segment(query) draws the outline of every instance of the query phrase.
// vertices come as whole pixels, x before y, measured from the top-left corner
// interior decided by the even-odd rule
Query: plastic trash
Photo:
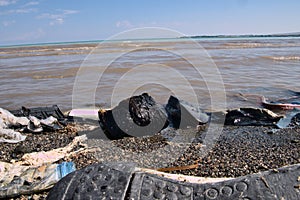
[[[59,164],[56,169],[57,171],[58,178],[60,179],[72,172],[76,170],[75,165],[73,162],[64,162],[60,164]]]
[[[225,125],[246,126],[275,126],[276,124],[283,116],[278,115],[275,113],[267,109],[255,108],[238,108],[240,109],[229,110],[227,111],[225,121]]]
[[[13,114],[8,111],[4,109],[0,108],[0,119],[2,119],[3,125],[5,125],[6,126],[2,128],[7,128],[11,126],[24,125],[28,125],[28,124],[30,120],[28,118],[24,117],[17,117],[13,115]]]
[[[24,136],[19,132],[28,131],[34,133],[39,133],[45,130],[55,130],[60,129],[63,127],[58,123],[58,119],[52,116],[45,115],[47,114],[42,115],[47,117],[39,119],[38,117],[32,115],[28,115],[22,114],[24,115],[23,117],[20,113],[16,116],[10,112],[4,109],[0,108],[0,142],[16,143],[22,141],[26,140],[26,136]],[[14,130],[18,128],[18,131]],[[57,113],[61,113],[59,112],[57,111]],[[45,112],[40,112],[43,113]]]
[[[287,128],[290,124],[292,120],[296,115],[300,113],[300,110],[296,108],[294,108],[294,109],[287,113],[285,117],[281,118],[276,125],[279,128]]]
[[[11,129],[6,129],[0,128],[0,142],[15,143],[17,143],[25,140],[26,138],[26,136],[22,135],[22,134]]]
[[[42,191],[50,188],[62,178],[68,174],[76,170],[74,162],[64,162],[60,164],[53,164],[43,165],[38,167],[17,165],[3,162],[0,162],[0,198],[9,198],[17,196],[24,194],[30,194]]]
[[[120,102],[118,105],[111,109],[100,109],[98,113],[101,128],[109,139],[120,139],[120,138],[133,136],[137,137],[156,134],[168,125],[167,118],[167,114],[162,106],[156,103],[154,99],[146,93],[141,94],[143,95],[133,96]]]
[[[9,128],[12,126],[21,125],[28,125],[30,120],[24,117],[16,117],[13,115],[8,111],[4,109],[0,108],[0,142],[16,143],[22,141],[26,140],[26,136],[24,136],[20,133]]]
[[[18,117],[24,117],[33,116],[41,120],[41,119],[45,119],[52,116],[52,117],[56,118],[59,122],[60,123],[66,125],[67,120],[66,118],[57,105],[54,105],[50,107],[43,107],[29,108],[23,107],[19,110],[17,110],[11,111],[12,114]]]
[[[29,153],[23,155],[20,161],[16,162],[16,164],[23,165],[31,165],[36,166],[41,165],[47,163],[53,163],[65,157],[71,153],[69,152],[73,152],[74,148],[75,147],[79,144],[83,146],[87,146],[81,142],[83,142],[87,139],[86,135],[81,135],[83,136],[78,136],[74,138],[72,142],[65,147],[55,149],[48,151],[44,151]]]
[[[100,119],[98,117],[98,113],[99,109],[91,109],[87,108],[85,109],[72,109],[69,114],[69,117],[75,117],[86,118],[96,120]]]

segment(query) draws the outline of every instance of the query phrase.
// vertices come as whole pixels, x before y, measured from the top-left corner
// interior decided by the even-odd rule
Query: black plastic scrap
[[[284,116],[280,116],[267,109],[255,108],[238,108],[240,109],[228,110],[226,116],[225,121],[225,125],[248,126],[276,126],[277,122]]]
[[[270,110],[263,108],[241,108],[225,111],[227,112],[206,113],[196,108],[185,103],[174,96],[170,96],[168,103],[164,106],[157,104],[152,97],[145,93],[141,95],[131,97],[122,101],[115,107],[111,109],[101,109],[98,114],[99,114],[100,126],[109,139],[120,139],[124,137],[152,135],[157,133],[167,127],[178,129],[196,128],[200,125],[206,127],[210,120],[211,116],[225,115],[225,125],[244,126],[272,126],[276,128],[286,128],[300,111],[297,109],[290,111],[285,116],[276,114]],[[149,124],[154,124],[155,127],[148,127]]]
[[[221,179],[203,178],[203,179],[191,176],[173,175],[166,173],[153,172],[153,170],[137,168],[134,163],[121,163],[105,163],[95,164],[69,174],[58,182],[52,189],[47,196],[47,200],[55,200],[59,199],[63,200],[72,199],[131,199],[140,200],[163,199],[210,199],[219,200],[244,199],[262,199],[266,200],[283,199],[300,199],[299,184],[300,164],[292,165],[239,177],[226,179],[226,178]]]
[[[153,135],[153,134],[157,133],[168,125],[167,115],[163,107],[157,104],[156,103],[153,98],[146,93],[142,93],[144,94],[137,96],[133,96],[120,102],[117,106],[112,109],[103,109],[99,110],[99,115],[100,125],[106,135],[110,139],[119,139],[124,137],[133,136]],[[151,126],[147,125],[151,124]]]
[[[20,110],[9,111],[13,114],[18,117],[23,117],[21,116],[27,117],[30,115],[37,117],[39,119],[45,119],[51,116],[55,117],[60,123],[62,123],[66,122],[66,118],[62,112],[57,105],[53,105],[48,107],[43,107],[27,108],[23,106],[22,107]]]
[[[101,109],[98,114],[99,114],[100,126],[109,139],[119,139],[124,137],[135,136],[153,135],[157,133],[168,126],[178,129],[184,129],[192,127],[196,128],[199,125],[207,124],[208,116],[204,113],[201,114],[205,116],[206,120],[200,120],[200,114],[198,117],[192,114],[176,97],[172,96],[169,99],[168,103],[165,107],[156,103],[154,99],[146,93],[141,94],[143,95],[134,96],[122,101],[115,107],[111,109]]]
[[[10,111],[14,116],[19,117],[26,117],[33,116],[41,120],[42,119],[46,119],[50,117],[51,116],[55,117],[59,123],[60,124],[55,124],[51,126],[44,124],[42,124],[43,129],[45,130],[52,131],[60,129],[64,126],[67,125],[67,119],[65,115],[62,112],[57,105],[54,105],[50,107],[40,107],[30,108],[22,107],[21,109],[17,110]]]
[[[176,129],[185,129],[191,127],[196,127],[199,125],[203,125],[207,123],[209,117],[205,113],[201,113],[201,114],[206,116],[201,117],[205,119],[200,119],[201,116],[199,111],[197,109],[197,114],[198,116],[193,115],[192,111],[187,109],[187,105],[183,105],[183,103],[173,96],[170,96],[170,97],[166,106],[165,107],[166,111],[168,115],[168,120],[170,124],[170,126]]]

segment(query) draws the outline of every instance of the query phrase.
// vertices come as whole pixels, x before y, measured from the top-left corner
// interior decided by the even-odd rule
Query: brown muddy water
[[[57,104],[62,110],[68,110],[74,108],[107,106],[108,107],[127,97],[144,92],[149,92],[159,102],[166,103],[169,95],[173,94],[193,104],[196,97],[199,107],[209,110],[250,106],[260,106],[258,101],[255,97],[247,100],[239,97],[239,93],[263,95],[272,100],[283,98],[293,95],[293,91],[299,91],[300,59],[300,38],[241,38],[239,39],[201,39],[192,41],[187,39],[136,40],[124,41],[69,43],[0,47],[0,107],[7,109],[17,109],[23,106],[33,107]]]

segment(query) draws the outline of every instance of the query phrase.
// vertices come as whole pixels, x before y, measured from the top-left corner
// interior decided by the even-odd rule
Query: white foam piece
[[[78,117],[80,117],[85,118],[98,120],[98,109],[72,109],[69,114],[69,116]]]

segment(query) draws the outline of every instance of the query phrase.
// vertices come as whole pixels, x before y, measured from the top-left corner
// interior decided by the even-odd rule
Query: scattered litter
[[[59,121],[60,124],[62,124],[66,125],[67,120],[66,118],[57,105],[54,105],[50,107],[41,107],[29,108],[23,107],[19,110],[17,110],[11,111],[12,114],[18,117],[23,117],[34,116],[38,118],[39,119],[45,119],[51,116],[55,118]]]
[[[57,118],[46,113],[42,110],[47,108],[36,108],[32,109],[36,112],[30,112],[30,110],[23,107],[20,111],[11,111],[17,115],[17,116],[6,110],[0,107],[0,142],[15,143],[26,140],[26,136],[23,135],[19,132],[24,132],[28,131],[34,133],[39,133],[45,130],[57,130],[62,128]],[[56,105],[55,110],[58,114],[54,114],[55,116],[59,116],[61,121],[63,120],[61,115],[58,113],[62,113],[57,111],[58,107]],[[40,109],[40,113],[37,112]]]
[[[50,188],[62,178],[68,174],[76,170],[74,162],[64,162],[60,164],[50,164],[38,166],[25,166],[13,164],[8,163],[0,161],[0,198],[9,198],[17,196],[24,194],[30,194],[40,192]]]
[[[2,120],[3,124],[5,127],[2,128],[7,128],[11,126],[16,126],[21,125],[25,126],[28,125],[28,124],[30,120],[28,118],[24,117],[17,117],[13,115],[13,114],[6,110],[2,108],[0,108],[0,119]]]
[[[11,129],[4,129],[0,127],[0,142],[15,143],[17,143],[25,140],[26,138],[26,136],[22,135],[22,134]]]

